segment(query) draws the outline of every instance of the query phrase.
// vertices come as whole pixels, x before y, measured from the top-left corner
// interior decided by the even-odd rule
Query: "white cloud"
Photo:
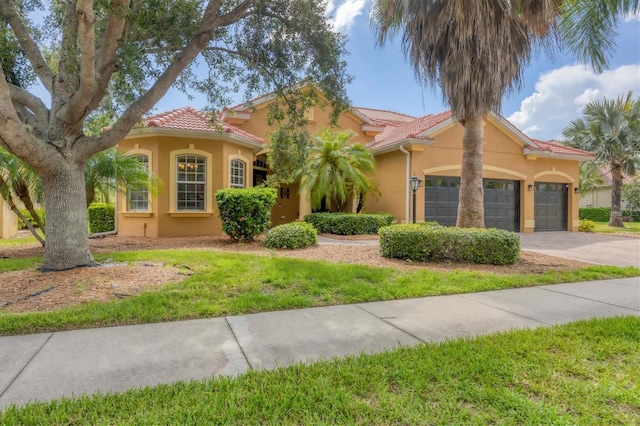
[[[535,92],[522,101],[519,110],[512,113],[508,118],[511,122],[530,136],[541,139],[556,139],[561,137],[563,129],[573,120],[581,116],[584,106],[591,101],[604,98],[613,99],[632,90],[636,96],[640,95],[640,64],[621,66],[598,75],[585,65],[564,66],[540,75],[535,86]]]
[[[636,12],[625,15],[624,19],[624,22],[639,21],[640,21],[640,11],[636,11]]]
[[[342,32],[347,32],[350,28],[357,17],[362,14],[366,1],[367,0],[329,0],[327,7],[327,15],[329,15],[329,21],[332,25],[335,31]]]

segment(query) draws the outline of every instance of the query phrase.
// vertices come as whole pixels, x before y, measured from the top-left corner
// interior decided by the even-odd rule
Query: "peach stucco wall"
[[[222,230],[215,201],[215,192],[220,189],[229,187],[229,158],[242,158],[246,163],[245,177],[247,186],[252,186],[253,164],[254,154],[252,149],[225,141],[192,137],[181,137],[144,135],[140,137],[131,137],[120,142],[118,148],[123,151],[147,150],[152,152],[151,169],[163,181],[163,187],[157,196],[152,200],[150,213],[126,212],[126,199],[123,195],[118,197],[118,234],[125,236],[170,237],[209,235],[220,235]],[[208,165],[212,172],[212,179],[205,195],[211,198],[211,208],[202,213],[181,213],[173,212],[170,185],[175,184],[171,182],[170,174],[171,168],[171,151],[188,150],[207,153],[212,156],[212,163]]]
[[[487,121],[484,128],[485,141],[483,158],[484,166],[483,177],[488,178],[516,180],[520,182],[520,197],[521,201],[520,220],[521,232],[534,232],[534,191],[527,191],[528,185],[538,182],[564,183],[569,185],[568,219],[568,229],[577,232],[578,222],[578,196],[573,193],[578,183],[578,161],[561,160],[544,158],[528,159],[524,156],[522,146],[512,138],[498,125]],[[462,139],[463,129],[460,124],[454,124],[433,137],[434,141],[433,146],[417,147],[411,151],[410,173],[418,176],[423,180],[425,175],[438,176],[460,176],[462,155]],[[406,197],[406,155],[397,150],[377,156],[378,167],[375,178],[383,195],[379,200],[367,202],[367,211],[383,211],[393,213],[399,222],[405,221]],[[424,221],[424,186],[417,191],[417,221]],[[413,208],[411,203],[410,214]]]
[[[17,217],[10,209],[6,202],[0,197],[0,238],[12,238],[16,236],[18,231],[17,222]]]

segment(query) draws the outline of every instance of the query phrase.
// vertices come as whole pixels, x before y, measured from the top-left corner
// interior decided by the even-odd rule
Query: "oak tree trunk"
[[[61,270],[94,264],[89,248],[86,196],[84,176],[84,164],[79,164],[71,160],[59,163],[54,173],[41,174],[43,179],[46,217],[46,242],[44,252],[43,270]]]
[[[483,121],[482,116],[464,120],[463,149],[461,179],[459,195],[459,201],[456,226],[466,228],[471,227],[484,228],[483,179]]]
[[[623,180],[622,175],[622,167],[618,164],[611,164],[612,187],[611,198],[611,211],[608,225],[612,227],[624,227],[621,211],[621,193]]]

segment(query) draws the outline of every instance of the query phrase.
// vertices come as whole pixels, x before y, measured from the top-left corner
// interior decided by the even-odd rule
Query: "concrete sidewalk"
[[[31,400],[45,401],[65,396],[127,390],[131,388],[224,375],[239,375],[251,369],[267,369],[331,357],[379,352],[399,346],[441,341],[449,338],[466,337],[517,328],[533,328],[588,318],[627,315],[640,316],[640,278],[631,278],[425,298],[305,309],[200,320],[93,329],[20,336],[0,337],[0,408],[13,404],[21,405]]]

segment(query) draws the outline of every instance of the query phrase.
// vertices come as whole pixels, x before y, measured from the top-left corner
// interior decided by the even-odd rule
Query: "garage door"
[[[535,231],[567,231],[568,201],[568,184],[535,182],[534,209]]]
[[[519,231],[519,198],[520,190],[518,181],[508,180],[484,179],[484,192],[485,226],[514,231]],[[456,177],[449,177],[427,176],[425,180],[425,221],[436,221],[442,225],[455,226],[456,222],[459,196],[460,178]]]

